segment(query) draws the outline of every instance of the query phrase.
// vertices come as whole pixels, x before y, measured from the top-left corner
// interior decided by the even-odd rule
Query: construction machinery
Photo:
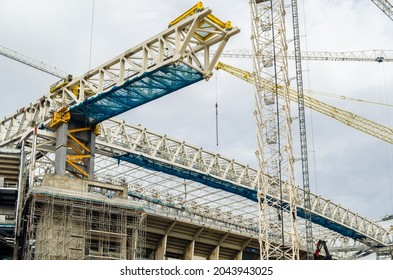
[[[393,144],[393,129],[368,119],[354,113],[328,104],[310,96],[314,92],[310,90],[306,90],[304,91],[309,94],[304,96],[305,106],[334,119],[344,124],[388,143]],[[256,79],[267,88],[273,88],[276,86],[263,78],[257,78],[255,74],[221,62],[216,65],[216,69],[221,69],[249,83],[254,84]],[[297,92],[293,89],[289,89],[289,97],[293,102],[297,102]],[[278,91],[277,92],[280,97],[282,97],[282,87],[277,87]]]
[[[253,53],[254,71],[257,76],[265,78],[278,87],[283,87],[283,99],[277,99],[276,88],[268,89],[261,84],[255,82],[255,112],[257,131],[257,148],[256,153],[259,171],[264,175],[258,185],[258,194],[260,209],[260,229],[261,259],[269,259],[273,258],[284,259],[299,259],[299,244],[297,228],[297,215],[295,201],[294,176],[294,160],[292,148],[291,118],[289,111],[289,100],[286,90],[289,84],[287,53],[287,43],[285,25],[285,5],[283,0],[276,1],[250,0],[252,33],[251,37]],[[280,199],[269,202],[267,195],[273,189]],[[289,197],[289,203],[284,205],[281,200],[284,194]],[[271,209],[269,203],[275,204]],[[280,219],[274,219],[279,214]],[[271,211],[272,208],[277,210]]]
[[[330,254],[327,244],[325,240],[318,240],[318,241],[316,245],[316,249],[314,255],[314,259],[318,259],[320,256],[320,254],[323,247],[325,254],[323,258],[325,260],[332,260],[332,256]]]
[[[292,247],[288,248],[287,233],[262,239],[257,224],[262,220],[256,214],[262,200],[270,208],[272,227],[288,221],[283,215],[288,208],[295,217],[303,218],[311,211],[313,223],[352,240],[359,240],[369,247],[385,246],[391,242],[389,233],[368,220],[326,199],[310,194],[311,208],[304,206],[304,192],[292,185],[294,197],[288,195],[286,189],[281,195],[276,188],[270,188],[268,193],[260,194],[260,183],[266,175],[255,169],[219,155],[157,133],[107,117],[111,114],[115,115],[128,108],[119,108],[123,101],[117,93],[131,91],[132,87],[127,88],[127,78],[139,88],[144,89],[137,94],[149,94],[180,81],[184,82],[180,88],[204,78],[209,79],[216,56],[195,61],[194,52],[198,50],[207,54],[209,48],[200,46],[201,42],[221,45],[220,40],[226,41],[235,30],[229,23],[222,24],[209,17],[187,24],[188,20],[193,19],[205,11],[199,4],[179,20],[171,23],[169,29],[179,31],[180,26],[185,26],[184,34],[179,35],[157,36],[159,42],[150,50],[147,45],[142,46],[143,51],[131,58],[121,57],[119,66],[106,65],[98,70],[94,79],[76,82],[72,80],[30,106],[20,110],[1,124],[1,145],[5,147],[14,146],[21,147],[21,154],[25,159],[20,164],[22,183],[28,178],[28,200],[20,200],[29,214],[29,219],[22,222],[31,229],[26,238],[26,258],[105,258],[109,259],[136,258],[144,256],[140,250],[145,249],[149,258],[182,257],[189,260],[195,254],[205,255],[207,259],[232,258],[242,259],[242,255],[260,255],[255,240],[266,242],[278,249],[269,258],[300,258],[300,249],[303,259],[306,246],[300,239],[295,244],[298,248],[299,256]],[[191,46],[181,46],[182,54],[172,53],[181,60],[173,61],[171,55],[167,55],[162,61],[156,57],[162,52],[156,50],[168,51],[164,38],[172,42],[185,42],[195,26],[197,34],[189,40]],[[74,174],[84,180],[48,174],[63,170],[58,158],[66,160],[68,174]],[[77,170],[76,166],[85,158],[99,164]],[[155,221],[144,238],[145,212],[149,216],[148,221]],[[105,113],[105,107],[97,101],[98,97],[118,111]],[[87,117],[87,127],[71,125],[74,121],[78,122],[82,116]],[[50,185],[63,184],[76,189],[51,188]],[[65,143],[66,138],[68,155],[61,157]],[[140,73],[132,75],[139,70],[152,70],[153,74]],[[88,180],[94,170],[94,179],[100,178],[101,182]],[[145,57],[149,65],[136,64]],[[132,70],[115,72],[126,66],[131,66]],[[148,240],[149,244],[142,248],[140,240]],[[288,183],[274,179],[276,183],[284,185]],[[275,228],[268,234],[279,232],[279,228]],[[198,46],[192,45],[191,41],[199,41]],[[232,216],[240,212],[244,217]],[[155,63],[164,63],[156,69]],[[104,117],[98,115],[98,111],[103,111]],[[183,249],[178,243],[187,244]],[[134,94],[126,99],[137,98]],[[218,205],[226,210],[223,214]],[[232,231],[223,233],[222,228]],[[94,133],[86,137],[85,132]],[[139,172],[144,174],[136,179]],[[186,62],[180,59],[187,56]],[[199,249],[196,243],[203,244]],[[170,76],[173,80],[162,78]]]
[[[393,62],[393,50],[365,50],[361,51],[347,51],[343,52],[311,51],[301,51],[301,60],[322,61],[341,61],[364,62],[375,62],[379,63],[386,62]],[[247,49],[235,49],[231,50],[225,50],[221,53],[220,57],[237,58],[252,58],[252,51]],[[294,52],[289,52],[287,58],[293,60],[295,56]],[[210,52],[214,55],[214,50]]]

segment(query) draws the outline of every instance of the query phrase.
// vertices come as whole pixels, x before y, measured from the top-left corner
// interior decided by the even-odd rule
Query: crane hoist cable
[[[88,70],[92,69],[91,68],[92,49],[93,43],[93,38],[94,24],[95,6],[95,0],[93,0],[92,5],[92,12],[91,21],[90,36],[90,40],[89,57],[89,61]]]
[[[215,86],[215,114],[216,120],[215,118],[216,124],[216,146],[220,145],[219,144],[219,134],[218,117],[218,97],[217,80],[217,76],[216,74],[215,81],[216,85]]]

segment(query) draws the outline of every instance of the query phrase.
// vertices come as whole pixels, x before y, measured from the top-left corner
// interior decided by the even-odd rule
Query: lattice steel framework
[[[393,20],[393,5],[387,0],[372,0],[372,2],[392,20]]]
[[[312,231],[311,203],[310,198],[309,172],[308,163],[307,139],[306,130],[305,105],[304,99],[303,86],[302,69],[301,56],[300,35],[298,15],[298,9],[297,0],[291,0],[292,12],[292,16],[294,40],[295,57],[296,79],[298,102],[299,125],[300,135],[301,160],[302,164],[302,172],[304,196],[306,230],[307,252],[307,257],[309,260],[313,259],[314,247],[314,243]]]
[[[220,155],[203,150],[199,147],[150,131],[143,127],[130,125],[120,120],[108,120],[100,125],[102,133],[97,140],[97,148],[95,180],[128,187],[129,196],[145,203],[148,210],[188,221],[213,225],[231,231],[248,232],[252,235],[258,235],[258,217],[257,188],[261,175],[257,170]],[[335,257],[356,258],[372,252],[377,248],[385,248],[392,243],[391,233],[379,225],[325,198],[311,194],[311,210],[315,237],[329,241],[329,246],[336,251]],[[33,188],[43,186],[43,176],[54,172],[55,133],[39,130],[36,147],[36,156]],[[303,191],[298,191],[297,203],[298,227],[301,251],[305,252],[304,216]],[[26,163],[31,166],[31,148],[34,136],[26,139],[27,158]],[[269,202],[280,199],[274,189],[268,194]],[[289,202],[287,194],[284,198],[284,204]],[[275,216],[275,222],[279,222],[279,216]],[[30,169],[27,165],[26,172]]]
[[[296,203],[296,191],[294,185],[294,159],[292,153],[291,118],[290,113],[290,102],[287,89],[289,85],[288,72],[284,1],[280,0],[269,1],[255,0],[250,2],[252,23],[252,43],[254,63],[254,69],[257,76],[264,78],[284,89],[284,99],[278,99],[277,88],[266,88],[262,83],[255,83],[255,113],[257,124],[257,155],[259,171],[264,175],[258,185],[258,195],[260,206],[260,233],[261,259],[299,259],[299,243],[296,222],[297,218]],[[278,200],[270,201],[267,194],[273,192],[277,193]],[[288,203],[284,205],[281,199],[285,195],[289,199]],[[269,207],[270,203],[274,207]]]
[[[344,124],[388,143],[393,144],[393,129],[356,114],[352,112],[335,107],[317,99],[310,97],[314,92],[310,90],[303,90],[307,95],[304,96],[304,105],[311,109],[334,119]],[[216,67],[217,69],[221,69],[241,79],[253,84],[255,83],[255,77],[252,73],[224,63],[219,62]],[[298,102],[298,99],[296,90],[289,88],[289,96],[292,102]],[[263,83],[266,87],[275,88],[275,85],[266,80],[259,77],[260,83]],[[279,87],[278,90],[278,94],[281,98],[283,95],[283,88]]]
[[[0,123],[0,146],[4,146],[9,142],[17,139],[37,125],[42,125],[49,127],[50,119],[56,111],[69,110],[72,120],[80,120],[88,125],[92,125],[163,96],[181,88],[210,77],[221,52],[230,38],[241,31],[236,27],[218,24],[210,9],[205,8],[187,17],[160,33],[115,57],[102,65],[89,71],[81,76],[75,77],[70,81],[66,80],[62,81],[56,86],[52,86],[51,91],[38,100],[18,110],[12,115],[4,118]],[[209,51],[212,46],[217,48],[216,54],[211,56]],[[201,57],[195,54],[202,53]]]
[[[386,62],[393,62],[393,50],[363,50],[361,51],[339,52],[313,51],[301,51],[301,59],[304,60],[327,61],[342,61],[365,62],[375,62],[379,63]],[[252,51],[248,49],[234,49],[230,50],[226,50],[221,53],[220,57],[239,58],[252,58]],[[295,52],[288,52],[288,59],[295,59]],[[216,53],[213,50],[211,53],[212,54]]]

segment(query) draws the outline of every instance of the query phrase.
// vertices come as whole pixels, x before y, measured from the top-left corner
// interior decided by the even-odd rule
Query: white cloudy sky
[[[207,82],[201,82],[120,116],[131,123],[143,125],[147,128],[219,153],[241,162],[255,166],[255,128],[253,114],[253,87],[224,72],[220,72]],[[348,127],[318,113],[307,111],[311,185],[313,191],[372,219],[378,219],[393,211],[393,149],[391,145]],[[93,0],[0,0],[0,44],[28,56],[76,75],[86,72],[89,68],[89,55]],[[300,22],[302,29],[302,49],[322,51],[348,51],[378,49],[393,50],[393,22],[369,0],[355,1],[330,0],[326,1],[299,0]],[[192,0],[145,1],[139,0],[95,0],[95,7],[91,67],[95,67],[144,40],[164,30],[169,22],[198,1]],[[305,87],[320,91],[386,103],[393,104],[393,63],[331,62],[311,62],[303,62]],[[4,57],[0,57],[0,115],[6,116],[45,94],[51,84],[58,79]],[[210,7],[216,16],[225,21],[229,20],[241,29],[241,33],[228,43],[227,49],[250,49],[250,14],[248,0],[228,1],[205,0],[204,5]],[[388,126],[393,127],[392,107],[372,105],[323,97],[318,97],[326,102],[354,112]],[[224,62],[252,71],[251,60],[224,58]],[[216,146],[215,131],[215,109],[216,95],[219,106],[219,147]],[[299,158],[297,130],[294,126],[295,157]],[[296,181],[301,182],[299,170],[301,166],[296,163]],[[288,18],[288,40],[292,35]],[[297,116],[297,112],[293,110],[292,115]]]

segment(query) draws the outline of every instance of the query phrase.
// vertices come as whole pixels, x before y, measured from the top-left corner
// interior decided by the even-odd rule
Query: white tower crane
[[[296,193],[294,186],[294,159],[292,151],[292,143],[291,120],[288,91],[289,86],[285,21],[285,8],[283,0],[250,0],[252,27],[252,43],[254,66],[254,71],[258,77],[262,77],[278,86],[272,90],[256,80],[255,87],[255,114],[257,125],[257,149],[256,153],[259,172],[263,173],[262,179],[258,184],[258,194],[260,219],[259,217],[261,259],[299,259],[299,245],[297,229],[297,214],[295,201]],[[278,200],[268,200],[267,194],[272,191],[277,193]],[[282,86],[284,94],[283,98],[279,100],[277,92],[278,88]],[[285,204],[281,201],[285,197],[289,203]]]

